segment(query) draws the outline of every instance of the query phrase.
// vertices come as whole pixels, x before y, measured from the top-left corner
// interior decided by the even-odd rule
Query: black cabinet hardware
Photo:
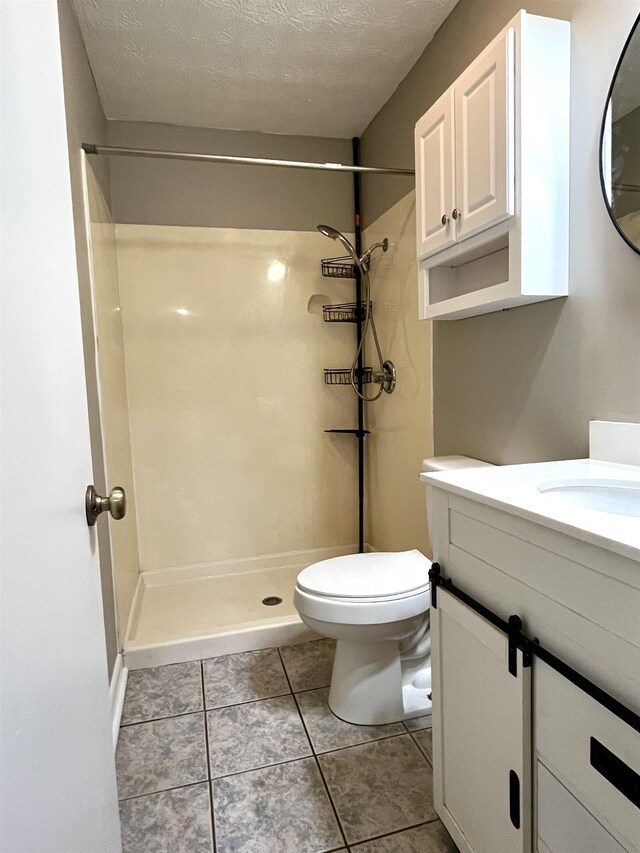
[[[509,813],[511,822],[516,829],[520,829],[520,781],[518,775],[514,770],[510,770],[509,775]]]
[[[617,756],[595,738],[590,737],[590,764],[619,791],[640,810],[640,775],[637,773]]]

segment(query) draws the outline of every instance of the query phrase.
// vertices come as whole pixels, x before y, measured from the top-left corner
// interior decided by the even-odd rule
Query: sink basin
[[[540,484],[537,488],[539,492],[569,505],[607,513],[640,518],[640,480],[588,479],[576,479],[574,480],[556,480]]]

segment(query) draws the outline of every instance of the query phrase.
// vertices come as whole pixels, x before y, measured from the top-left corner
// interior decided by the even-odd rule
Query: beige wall
[[[353,230],[353,191],[351,175],[327,172],[199,163],[151,159],[111,157],[112,210],[116,221],[121,223],[291,230],[313,230],[319,222],[328,222],[340,230]],[[320,162],[351,162],[351,140],[266,134],[176,126],[152,123],[109,121],[108,126],[109,145]]]
[[[70,171],[82,319],[91,442],[95,486],[101,494],[105,494],[106,482],[100,427],[90,282],[90,275],[81,163],[81,142],[89,140],[105,141],[106,135],[106,124],[78,26],[69,0],[59,0],[58,4],[65,103],[69,149]],[[102,591],[109,678],[118,652],[115,606],[108,526],[101,522],[98,526]],[[98,180],[108,198],[108,162],[102,161],[96,165]]]
[[[588,420],[595,418],[640,421],[640,258],[620,239],[608,217],[600,191],[598,159],[599,130],[607,91],[620,51],[638,11],[637,0],[530,0],[527,11],[572,20],[570,227],[570,297],[456,322],[439,322],[434,325],[434,415],[435,449],[438,454],[461,453],[501,463],[577,457],[587,454]],[[364,162],[408,163],[413,159],[413,124],[521,7],[515,0],[461,0],[409,74],[363,135],[362,146]],[[364,212],[368,223],[406,192],[399,180],[368,177],[364,185]]]
[[[111,519],[104,525],[109,531],[114,574],[117,609],[117,625],[120,644],[124,644],[129,616],[139,573],[137,518],[132,462],[131,445],[118,276],[115,229],[107,203],[89,165],[87,175],[90,221],[90,251],[101,421],[105,462],[109,489],[116,485],[123,487],[127,498],[126,517],[114,523]]]
[[[363,239],[365,247],[388,236],[390,243],[388,253],[375,253],[371,274],[375,319],[384,358],[394,361],[398,375],[398,384],[392,395],[383,394],[380,400],[366,405],[367,425],[373,432],[367,439],[368,541],[378,550],[401,550],[417,548],[430,556],[431,548],[428,537],[424,487],[418,478],[422,459],[433,455],[431,371],[431,324],[418,321],[416,307],[415,234],[415,192],[411,191],[381,216],[364,231]],[[375,350],[368,344],[368,363],[374,363]]]
[[[319,259],[335,250],[333,244],[316,232],[116,225],[134,468],[138,509],[141,570],[187,566],[224,559],[357,543],[357,445],[352,437],[325,435],[324,429],[355,427],[356,403],[350,388],[330,388],[323,384],[323,368],[349,366],[354,348],[354,326],[324,323],[320,315],[307,311],[310,298],[324,293],[322,301],[344,301],[352,296],[352,282],[321,278]]]

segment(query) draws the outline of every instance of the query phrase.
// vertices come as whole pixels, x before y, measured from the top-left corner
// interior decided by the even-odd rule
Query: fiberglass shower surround
[[[263,265],[252,278],[252,267],[243,252],[246,238],[236,240],[219,225],[193,234],[171,225],[115,225],[123,309],[129,391],[136,403],[133,415],[134,455],[140,495],[138,545],[142,553],[124,645],[131,666],[160,665],[196,656],[209,656],[303,640],[305,628],[291,602],[296,576],[307,564],[364,549],[364,403],[373,397],[369,383],[378,391],[375,400],[393,388],[392,365],[383,359],[371,306],[372,262],[390,247],[387,239],[381,239],[364,252],[360,240],[359,180],[361,174],[414,174],[408,170],[84,145],[87,154],[352,173],[355,228],[348,238],[330,226],[321,226],[321,233],[292,231],[280,245],[269,229],[256,228],[254,250]],[[294,324],[312,360],[307,365],[316,371],[335,359],[344,367],[342,385],[353,385],[359,395],[315,395],[316,406],[303,423],[295,423],[290,414],[304,404],[290,401],[291,411],[278,413],[272,428],[286,422],[288,441],[302,445],[281,456],[281,472],[296,466],[301,471],[336,465],[330,482],[315,497],[297,480],[262,513],[259,502],[269,469],[256,470],[255,459],[273,457],[263,445],[269,438],[263,429],[237,431],[244,418],[232,398],[215,452],[204,452],[193,442],[196,435],[209,435],[218,424],[208,407],[208,391],[189,380],[191,366],[180,366],[184,346],[206,341],[207,354],[212,350],[207,317],[223,317],[231,302],[222,264],[215,270],[222,286],[211,288],[211,273],[203,253],[223,246],[233,260],[228,267],[244,286],[230,289],[235,295],[248,294],[247,282],[259,289],[271,257],[295,258],[295,275],[305,282],[283,309],[277,299],[285,295],[281,285],[270,283],[264,307],[275,312],[270,323],[262,312],[258,319],[295,346],[297,341],[285,331]],[[170,520],[157,507],[170,490],[187,506],[193,494],[202,493],[204,472],[211,469],[221,478],[229,475],[236,447],[243,446],[243,461],[253,447],[252,469],[236,471],[235,486],[246,477],[258,477],[247,512],[258,520],[249,531],[240,517],[247,509],[244,497],[236,503],[233,492],[214,495],[220,536],[211,535],[210,514],[197,507],[187,518],[176,512]],[[327,261],[320,263],[324,236],[344,246],[341,271],[334,282],[325,281],[329,305],[323,319],[352,324],[349,331],[308,326],[317,320],[301,314],[306,289],[312,294],[320,271],[326,275]],[[194,408],[186,419],[168,411],[166,393],[173,387],[200,394],[186,401]],[[378,357],[365,380],[362,362],[367,334],[372,356],[374,342]],[[299,517],[288,496],[295,493],[310,501],[306,518]],[[340,310],[344,283],[355,290],[350,317]],[[336,416],[325,432],[346,434],[330,439],[314,426]],[[256,368],[263,368],[271,356],[269,340]],[[167,324],[160,341],[155,335],[157,315]],[[171,457],[170,447],[182,446],[181,464]],[[153,353],[159,354],[171,372],[164,376]],[[156,365],[158,380],[144,374],[148,364]],[[187,256],[191,240],[204,251]],[[180,434],[180,423],[192,424],[191,433]],[[168,466],[156,464],[165,448]],[[354,163],[358,163],[358,140],[353,141]],[[152,405],[163,407],[166,414],[152,412]],[[258,289],[252,305],[262,304]],[[278,395],[283,405],[292,396]],[[297,517],[299,524],[280,523]],[[244,527],[242,542],[236,533]],[[288,386],[306,388],[302,382]],[[358,496],[354,494],[356,472]]]

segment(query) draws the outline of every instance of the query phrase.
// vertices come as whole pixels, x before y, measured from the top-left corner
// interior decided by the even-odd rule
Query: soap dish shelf
[[[323,319],[325,322],[340,323],[355,323],[359,320],[365,320],[367,309],[367,303],[361,303],[359,307],[357,302],[323,305]],[[371,302],[368,302],[368,310],[371,311]]]
[[[346,368],[342,369],[324,369],[324,382],[328,385],[351,385],[351,368]],[[354,370],[354,375],[357,382],[360,377],[362,384],[370,384],[373,380],[373,368],[369,367]]]
[[[327,429],[323,431],[326,433],[335,434],[353,435],[357,437],[363,437],[370,434],[370,431],[365,429],[360,430],[358,429]]]
[[[356,279],[357,275],[357,269],[350,256],[343,256],[339,257],[321,259],[321,270],[324,277],[340,278],[345,279]]]

